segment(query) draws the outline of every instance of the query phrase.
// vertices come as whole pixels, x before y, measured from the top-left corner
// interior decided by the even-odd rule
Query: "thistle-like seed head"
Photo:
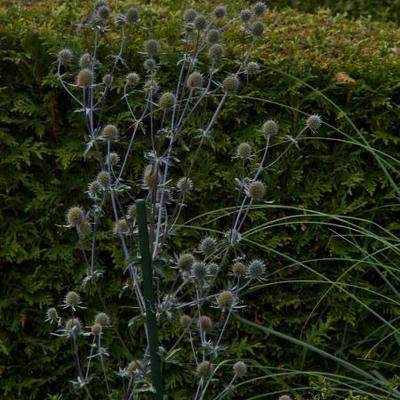
[[[68,320],[67,320],[65,324],[65,329],[72,332],[77,335],[82,332],[82,325],[81,321],[77,318],[72,318]]]
[[[132,87],[136,87],[140,81],[140,78],[138,74],[134,72],[132,72],[127,75],[126,80],[127,85]]]
[[[247,365],[242,361],[237,361],[233,366],[233,370],[236,376],[240,378],[241,377],[245,376],[247,373]]]
[[[115,125],[111,124],[107,124],[103,129],[101,135],[103,139],[108,141],[113,142],[118,141],[119,136],[119,132],[118,128]]]
[[[128,207],[127,212],[129,218],[132,219],[136,218],[136,204],[134,203],[132,204]]]
[[[158,40],[154,39],[150,39],[145,41],[144,46],[145,52],[151,57],[153,57],[159,54],[160,50],[160,44]]]
[[[91,198],[95,198],[101,191],[102,187],[101,186],[97,180],[93,180],[88,186],[88,193]]]
[[[264,183],[260,181],[256,180],[256,181],[251,182],[248,188],[248,196],[254,200],[260,200],[265,196],[266,190]]]
[[[57,320],[59,317],[56,308],[52,307],[48,309],[46,313],[47,319],[53,322]]]
[[[232,306],[235,300],[234,295],[230,290],[227,290],[223,291],[218,295],[217,302],[219,306],[220,307],[224,310],[229,310]]]
[[[91,327],[91,332],[94,336],[98,336],[102,333],[102,329],[103,329],[102,325],[98,323],[94,323]]]
[[[265,28],[264,23],[260,21],[255,21],[251,26],[251,28],[250,29],[253,35],[253,36],[257,37],[261,36],[264,32]]]
[[[207,267],[205,263],[201,261],[195,261],[192,266],[191,272],[195,279],[199,281],[203,281],[206,277],[208,272],[207,269]]]
[[[113,82],[113,76],[111,74],[107,74],[105,75],[104,75],[102,79],[102,83],[107,87],[111,87]]]
[[[96,179],[99,184],[104,188],[106,189],[109,188],[109,187],[111,183],[111,178],[110,174],[106,171],[100,171]]]
[[[118,154],[114,152],[113,152],[109,154],[108,154],[106,158],[106,164],[114,166],[118,164],[120,159]]]
[[[245,275],[247,269],[245,264],[241,262],[235,262],[232,267],[232,273],[237,277],[241,277],[244,275]]]
[[[102,6],[97,9],[98,16],[99,15],[101,19],[106,19],[108,18],[110,14],[110,10],[109,10],[108,6]]]
[[[84,222],[85,218],[84,210],[80,207],[74,206],[69,209],[66,217],[68,224],[74,227],[78,226]]]
[[[144,85],[144,91],[146,95],[150,95],[151,94],[153,95],[157,93],[160,87],[157,81],[153,79],[150,79],[146,81]]]
[[[171,109],[175,104],[176,99],[174,94],[170,92],[165,92],[160,96],[159,105],[161,110],[165,111]]]
[[[92,59],[90,54],[89,53],[85,53],[83,54],[82,54],[79,60],[79,65],[81,69],[86,69],[90,67],[92,63]]]
[[[316,114],[309,116],[306,121],[306,126],[314,132],[318,130],[320,127],[322,123],[322,120],[320,116]]]
[[[279,129],[278,125],[275,121],[270,119],[263,123],[261,130],[265,136],[274,136],[278,134]]]
[[[214,238],[210,236],[205,236],[201,241],[199,245],[199,251],[205,255],[207,256],[210,255],[216,251],[217,247],[217,240]]]
[[[207,42],[210,44],[214,44],[218,42],[219,42],[220,38],[220,33],[218,29],[210,29],[207,34]]]
[[[75,306],[79,304],[80,302],[80,297],[78,293],[74,291],[68,291],[65,297],[64,303],[69,306]]]
[[[145,60],[143,65],[144,65],[145,70],[150,72],[155,70],[157,66],[157,64],[154,58],[149,58]]]
[[[212,331],[213,327],[213,323],[210,317],[204,315],[202,316],[201,316],[198,322],[199,328],[206,333],[210,333]]]
[[[239,90],[240,82],[237,76],[233,75],[226,77],[223,82],[223,88],[225,93],[228,94],[235,94]]]
[[[187,80],[187,87],[190,89],[200,88],[203,87],[203,78],[202,74],[196,71],[193,71],[189,76]]]
[[[193,22],[194,28],[199,31],[202,31],[206,29],[208,25],[208,23],[206,19],[203,15],[197,15]]]
[[[139,22],[140,18],[140,14],[137,8],[135,7],[131,7],[126,11],[125,15],[126,21],[128,24],[133,24]]]
[[[213,364],[209,361],[203,361],[197,365],[196,371],[199,377],[206,377],[211,374],[214,370],[214,368]]]
[[[183,271],[190,271],[190,270],[192,267],[195,260],[192,254],[188,253],[184,253],[179,256],[177,264],[178,268]]]
[[[197,11],[191,8],[186,10],[185,9],[184,15],[184,19],[186,23],[192,23],[194,21],[198,14]]]
[[[145,167],[143,175],[143,183],[145,187],[149,189],[153,189],[157,188],[158,184],[159,178],[158,168],[154,165],[150,164]]]
[[[92,228],[91,224],[87,221],[83,221],[78,227],[78,229],[79,235],[83,238],[85,238],[89,236],[92,232]]]
[[[103,312],[99,312],[95,317],[95,324],[100,324],[103,328],[109,326],[110,324],[110,319],[107,314]]]
[[[253,5],[253,9],[256,16],[260,16],[264,15],[267,10],[267,6],[262,2],[258,2]]]
[[[126,372],[127,371],[129,375],[133,375],[137,374],[140,371],[141,367],[141,362],[138,360],[133,360],[135,361],[131,361],[126,368]]]
[[[207,265],[208,269],[208,274],[214,277],[217,275],[219,268],[218,264],[216,263],[210,263]]]
[[[72,61],[73,57],[73,52],[69,49],[68,48],[60,50],[57,56],[58,62],[62,65],[66,66],[67,65]]]
[[[236,152],[238,157],[242,159],[247,159],[251,158],[252,152],[252,148],[249,143],[243,142],[238,145]]]
[[[262,278],[265,273],[265,263],[260,260],[256,259],[252,261],[251,261],[248,267],[248,276],[252,279],[257,280],[261,278]]]
[[[188,193],[192,191],[193,187],[193,183],[191,179],[187,177],[183,177],[179,179],[177,183],[177,189],[182,193]]]
[[[120,234],[125,235],[129,233],[129,225],[126,219],[125,220],[124,218],[117,221],[114,226],[114,232],[117,236],[118,235]]]
[[[250,9],[242,9],[240,13],[240,18],[242,22],[247,22],[252,18],[253,14]]]
[[[209,58],[216,61],[224,57],[224,48],[221,44],[217,43],[214,43],[210,48],[208,54],[209,54]]]
[[[87,68],[81,69],[77,76],[76,81],[77,86],[81,87],[82,88],[86,88],[92,85],[93,83],[93,75],[91,70]]]
[[[226,7],[223,5],[218,5],[214,10],[214,14],[215,18],[220,19],[224,18],[226,16],[227,12]]]
[[[260,67],[258,63],[256,62],[249,62],[246,67],[246,74],[250,76],[256,75],[259,73],[260,69]]]
[[[190,326],[192,322],[192,318],[188,315],[184,314],[180,317],[180,323],[183,328],[186,328]]]

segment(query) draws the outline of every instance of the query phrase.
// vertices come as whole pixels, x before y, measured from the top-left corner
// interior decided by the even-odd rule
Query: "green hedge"
[[[59,49],[67,45],[79,52],[85,41],[72,36],[76,28],[70,23],[86,14],[79,1],[9,3],[0,12],[0,74],[2,81],[0,92],[0,146],[2,156],[0,178],[2,201],[0,220],[1,227],[0,366],[0,392],[6,398],[45,399],[47,395],[61,393],[64,399],[75,399],[68,381],[74,377],[72,360],[65,343],[50,336],[48,327],[43,321],[47,306],[61,303],[65,291],[78,286],[83,269],[75,237],[61,228],[66,209],[77,202],[84,202],[83,190],[95,171],[94,162],[82,160],[84,127],[69,101],[54,79],[54,58]],[[398,134],[400,65],[398,54],[400,31],[380,23],[353,21],[326,12],[310,15],[291,10],[275,11],[266,17],[268,32],[255,56],[263,63],[262,73],[242,93],[248,99],[233,99],[228,102],[216,127],[215,152],[208,148],[204,155],[205,169],[195,175],[197,209],[192,214],[228,205],[234,193],[235,168],[225,168],[231,161],[231,148],[242,140],[257,144],[260,140],[255,131],[265,118],[275,117],[282,128],[282,136],[296,132],[305,120],[297,110],[321,113],[325,122],[345,132],[353,142],[360,143],[360,139],[345,117],[349,116],[371,146],[394,156],[398,153],[400,138]],[[345,137],[327,125],[317,136],[300,142],[300,150],[293,149],[265,178],[269,188],[268,197],[278,204],[316,209],[323,212],[370,218],[396,232],[400,229],[392,203],[396,203],[396,194],[371,154],[361,146],[336,140]],[[284,285],[257,293],[257,301],[244,312],[248,318],[290,334],[299,335],[306,319],[323,291],[320,286]],[[365,337],[371,328],[364,311],[333,292],[325,300],[325,307],[315,313],[312,326],[304,332],[308,340],[332,353],[351,344],[358,335]],[[301,260],[348,254],[350,250],[331,238],[331,231],[311,226],[284,226],[260,234],[257,239],[275,250]],[[303,368],[331,368],[325,362],[283,342],[239,326],[230,332],[235,354],[246,357],[254,356],[263,365]],[[141,1],[145,23],[153,24],[166,47],[175,45],[183,2],[165,1],[161,6]],[[118,254],[108,252],[104,243],[102,250],[109,266],[105,278],[104,292],[111,315],[117,315],[119,283]],[[286,261],[272,252],[264,255],[272,272],[282,279],[308,279],[310,275],[296,267],[279,273]],[[252,224],[256,225],[289,213],[283,209],[271,208],[269,212],[259,211],[251,213]],[[186,377],[171,369],[167,382],[186,398],[182,384]],[[341,272],[341,264],[318,262],[315,267],[332,278]],[[147,33],[142,29],[131,39],[129,52],[132,58]],[[266,381],[246,393],[269,389],[272,384]],[[341,111],[308,86],[314,86],[340,107]],[[388,350],[393,364],[400,362],[398,353]],[[128,356],[116,345],[113,351],[123,360]],[[366,349],[362,347],[349,353],[354,360]],[[384,314],[392,318],[398,316],[398,310],[386,309]],[[172,52],[164,60],[172,65],[177,59]],[[364,274],[363,270],[348,275],[349,281]],[[372,274],[367,278],[373,286],[377,278]],[[240,2],[230,1],[231,7],[237,9]],[[398,172],[391,168],[390,173],[398,180]],[[228,51],[233,55],[236,49],[232,45]],[[211,176],[203,171],[215,171]]]

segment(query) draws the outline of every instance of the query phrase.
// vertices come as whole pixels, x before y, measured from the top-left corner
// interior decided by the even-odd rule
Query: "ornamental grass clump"
[[[268,200],[268,188],[265,182],[271,142],[278,136],[278,124],[266,115],[253,132],[262,141],[261,149],[248,142],[237,143],[232,150],[232,159],[240,165],[241,171],[236,180],[237,201],[223,234],[205,234],[192,241],[185,239],[184,213],[197,186],[194,171],[202,166],[202,157],[216,132],[216,123],[225,104],[241,94],[250,78],[257,75],[261,67],[252,57],[253,50],[264,31],[262,16],[267,10],[260,2],[236,15],[221,4],[207,15],[190,8],[184,12],[182,25],[184,50],[177,63],[170,65],[164,58],[164,42],[151,36],[157,32],[147,31],[147,38],[141,46],[137,63],[133,64],[124,52],[130,45],[130,35],[141,23],[141,14],[134,7],[116,17],[106,1],[97,2],[82,27],[93,40],[93,48],[78,55],[67,49],[60,51],[57,58],[57,79],[76,104],[87,130],[84,156],[92,155],[99,165],[87,187],[85,209],[74,204],[67,212],[67,227],[76,228],[83,261],[87,267],[81,289],[87,296],[102,284],[103,274],[99,244],[118,244],[119,252],[113,255],[121,270],[121,296],[129,294],[128,320],[119,320],[116,310],[109,315],[104,298],[96,310],[83,310],[83,301],[76,291],[68,292],[61,308],[69,312],[60,317],[54,307],[48,310],[47,321],[57,324],[56,335],[64,336],[71,341],[77,376],[73,383],[92,399],[91,390],[104,382],[104,399],[118,394],[119,398],[132,399],[144,392],[155,392],[161,397],[161,375],[155,372],[155,360],[165,365],[184,362],[193,379],[193,400],[208,399],[206,392],[211,389],[222,398],[228,390],[221,383],[228,376],[230,388],[249,371],[247,365],[242,359],[225,366],[225,352],[230,343],[222,343],[233,315],[245,306],[245,289],[266,279],[267,270],[264,261],[251,258],[241,235],[249,223],[248,217],[253,205]],[[244,37],[244,51],[235,63],[225,63],[224,35],[228,30],[239,30]],[[116,29],[120,35],[119,53],[104,56],[109,33]],[[106,347],[113,338],[121,342],[126,353],[114,359]],[[141,268],[147,252],[154,267],[149,281],[145,274],[152,270]],[[145,206],[145,233],[139,229],[143,221],[138,198],[143,198]],[[164,330],[172,334],[154,353],[154,345],[164,334]],[[168,67],[174,77],[165,82],[160,70]],[[316,117],[307,120],[307,128],[316,131]],[[116,99],[125,112],[112,115]],[[142,243],[146,236],[149,242],[144,254]],[[130,333],[121,336],[118,326],[123,327]],[[127,343],[135,334],[140,340]]]

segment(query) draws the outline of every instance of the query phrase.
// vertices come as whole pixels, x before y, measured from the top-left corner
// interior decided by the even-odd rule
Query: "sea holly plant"
[[[209,389],[217,400],[232,394],[237,382],[247,374],[248,366],[245,360],[227,360],[224,354],[229,345],[223,341],[233,314],[245,307],[244,291],[251,286],[265,280],[266,265],[263,260],[249,256],[240,238],[253,205],[266,201],[267,189],[263,179],[268,170],[296,141],[306,130],[316,131],[321,125],[321,118],[315,114],[306,119],[304,127],[280,155],[270,158],[271,144],[279,134],[278,123],[268,116],[255,133],[263,138],[262,149],[255,149],[250,143],[240,143],[232,152],[233,161],[240,163],[241,174],[236,179],[237,199],[229,228],[204,235],[197,245],[184,248],[174,246],[185,227],[183,210],[190,205],[191,194],[197,184],[192,175],[195,168],[201,168],[201,155],[207,145],[212,144],[216,122],[225,104],[233,97],[239,97],[247,81],[260,72],[260,65],[252,59],[252,51],[264,33],[263,15],[267,12],[266,4],[259,2],[235,16],[221,4],[206,16],[191,8],[183,13],[183,53],[172,71],[176,78],[163,84],[160,70],[164,54],[160,40],[149,36],[139,54],[143,63],[135,69],[126,56],[131,32],[141,25],[140,11],[134,6],[113,17],[107,1],[96,1],[89,16],[79,26],[93,37],[93,49],[78,55],[65,48],[58,53],[56,75],[59,82],[75,103],[85,122],[87,132],[84,157],[92,154],[98,160],[98,170],[93,173],[94,179],[87,184],[85,204],[72,205],[66,213],[67,227],[76,231],[86,269],[81,288],[68,291],[61,306],[48,309],[46,320],[54,326],[54,334],[70,340],[77,375],[72,384],[84,391],[88,399],[94,398],[92,388],[99,385],[96,373],[104,385],[104,398],[136,399],[146,392],[153,392],[156,398],[162,398],[161,374],[154,371],[171,362],[188,368],[194,381],[193,400],[210,398]],[[79,292],[101,283],[102,275],[98,260],[102,230],[112,234],[121,249],[125,281],[120,291],[132,293],[132,314],[126,329],[144,328],[144,347],[127,353],[123,364],[111,374],[108,366],[112,357],[105,344],[115,318],[101,309],[92,311],[93,317],[84,323],[81,316],[85,307]],[[230,71],[225,70],[224,34],[233,29],[240,29],[245,49]],[[178,321],[180,332],[173,342],[158,343],[157,329],[175,325]],[[120,32],[119,53],[101,57],[113,31]],[[126,117],[116,119],[111,111],[117,93],[119,97],[118,106],[124,108]],[[143,166],[141,174],[135,177],[131,166],[134,153],[136,167]],[[136,147],[147,148],[138,161]],[[112,230],[106,223],[112,220]],[[126,350],[132,345],[123,343]],[[144,205],[144,214],[138,209]],[[155,319],[149,322],[150,313]],[[154,359],[154,342],[157,347]],[[183,169],[183,176],[176,176]]]

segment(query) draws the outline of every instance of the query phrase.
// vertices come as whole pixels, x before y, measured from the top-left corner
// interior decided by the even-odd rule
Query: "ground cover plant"
[[[249,80],[240,94],[263,99],[259,101],[230,98],[215,125],[215,152],[209,151],[202,159],[218,174],[201,179],[197,176],[191,199],[204,211],[214,210],[218,191],[219,204],[233,204],[235,189],[231,183],[238,172],[231,160],[232,150],[243,140],[260,149],[262,136],[254,133],[263,125],[266,109],[280,122],[280,132],[271,150],[287,146],[286,134],[296,133],[305,119],[298,109],[322,113],[326,123],[319,133],[306,136],[279,161],[265,178],[270,196],[276,203],[249,212],[252,223],[265,226],[265,230],[255,229],[251,239],[268,248],[268,252],[253,244],[251,253],[266,261],[269,285],[246,295],[249,300],[240,314],[268,329],[269,333],[233,320],[226,334],[235,358],[248,360],[248,378],[261,378],[240,386],[247,396],[279,397],[278,391],[307,398],[320,396],[346,398],[351,388],[342,386],[342,392],[334,392],[343,376],[354,374],[328,356],[333,355],[375,375],[377,371],[395,388],[396,371],[395,333],[370,352],[371,344],[382,339],[382,328],[371,336],[372,325],[379,329],[379,320],[345,294],[340,286],[358,283],[352,289],[359,299],[386,319],[396,318],[393,290],[383,279],[392,269],[385,269],[384,256],[394,259],[393,250],[380,252],[380,263],[361,257],[361,253],[378,246],[369,235],[352,248],[326,225],[313,223],[316,219],[342,215],[367,219],[358,222],[375,229],[377,223],[396,235],[396,192],[373,155],[373,151],[389,162],[385,164],[394,182],[399,181],[395,161],[398,141],[394,126],[398,120],[395,47],[397,32],[382,25],[363,22],[350,23],[343,17],[333,18],[327,14],[307,15],[289,11],[283,13],[270,13],[263,17],[269,31],[259,42],[255,54],[261,66],[261,73]],[[79,287],[78,278],[85,272],[74,235],[55,225],[64,225],[64,210],[72,204],[88,204],[82,189],[94,175],[97,162],[89,157],[82,170],[82,120],[54,81],[54,60],[62,42],[73,48],[76,56],[83,52],[76,41],[60,34],[60,23],[68,31],[65,21],[81,19],[55,10],[50,19],[48,12],[39,11],[34,19],[45,21],[37,38],[29,30],[30,17],[20,24],[10,23],[18,18],[10,6],[3,20],[2,55],[1,66],[6,85],[2,93],[3,113],[3,146],[7,153],[2,180],[7,187],[2,216],[4,237],[2,253],[4,277],[1,331],[2,348],[1,389],[10,398],[44,398],[49,393],[62,393],[62,398],[74,398],[68,380],[75,376],[69,349],[62,340],[48,340],[48,327],[43,324],[43,312],[36,307],[61,304],[66,290]],[[114,237],[101,250],[107,273],[102,290],[112,315],[116,315],[120,283],[113,277],[120,276],[118,250],[106,257],[116,241]],[[143,18],[151,11],[159,19],[176,12],[181,5],[169,5],[161,10],[142,4]],[[176,390],[181,385],[179,368],[167,371],[166,381]],[[83,291],[82,296],[89,311],[80,310],[86,322],[101,305],[90,304],[90,297]],[[342,277],[324,296],[327,281],[307,269],[311,259],[316,271],[333,282]],[[189,233],[184,240],[193,248],[204,234]],[[349,116],[370,145],[361,144],[359,135],[345,116]],[[67,12],[85,14],[84,9],[71,3]],[[224,63],[228,62],[234,42],[228,40]],[[141,51],[146,35],[132,42]],[[301,215],[289,225],[287,218],[292,212]],[[113,354],[124,354],[113,339]],[[396,289],[396,276],[390,275],[389,283]],[[323,93],[339,104],[338,108],[326,100]],[[288,342],[289,338],[301,338],[303,344]],[[389,297],[391,301],[372,294],[371,290]],[[259,361],[260,371],[252,365],[251,359]],[[271,105],[268,99],[275,99],[283,105]],[[361,43],[366,36],[370,45],[368,49]],[[324,378],[329,371],[340,376]],[[323,94],[306,86],[320,87]],[[25,84],[27,77],[32,77],[28,89]],[[304,352],[304,344],[314,345]],[[135,65],[142,65],[141,55]],[[211,200],[207,189],[215,195]],[[329,354],[316,353],[315,348]],[[320,308],[315,305],[321,296]],[[366,386],[366,377],[359,380]],[[338,39],[337,30],[344,31]],[[299,210],[287,208],[292,204]]]

